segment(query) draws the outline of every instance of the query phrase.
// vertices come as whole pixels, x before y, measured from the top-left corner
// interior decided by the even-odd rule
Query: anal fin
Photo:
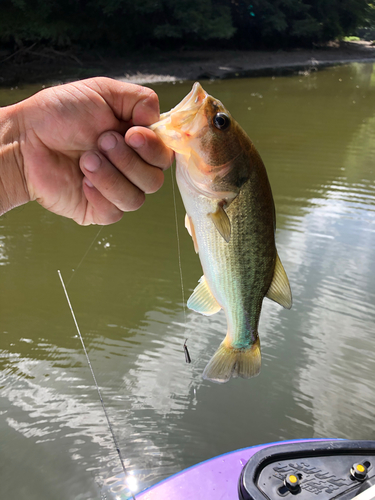
[[[276,252],[276,259],[274,273],[272,282],[266,295],[266,297],[278,303],[285,308],[290,309],[292,306],[292,296],[289,281],[285,271],[279,257]]]
[[[187,303],[188,308],[197,312],[204,315],[209,316],[214,314],[218,312],[221,308],[209,288],[204,275],[200,278],[198,286],[194,290]]]

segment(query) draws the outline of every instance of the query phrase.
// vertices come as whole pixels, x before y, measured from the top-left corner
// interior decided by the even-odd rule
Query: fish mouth
[[[202,87],[199,82],[195,82],[190,92],[182,100],[182,101],[169,111],[165,113],[161,114],[159,121],[148,127],[159,135],[158,132],[162,135],[162,131],[166,129],[172,129],[185,132],[191,127],[196,116],[208,96],[208,95]],[[190,129],[191,134],[195,132]]]

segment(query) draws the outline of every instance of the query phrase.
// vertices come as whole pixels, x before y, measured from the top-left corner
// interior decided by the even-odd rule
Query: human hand
[[[25,189],[30,200],[36,200],[44,207],[53,212],[73,219],[80,224],[108,224],[118,221],[125,211],[135,210],[143,204],[146,193],[153,193],[162,186],[164,175],[162,170],[169,167],[173,158],[171,151],[165,147],[152,131],[143,127],[159,120],[158,96],[150,89],[105,78],[94,78],[46,89],[12,107],[18,123],[20,151],[19,161]]]

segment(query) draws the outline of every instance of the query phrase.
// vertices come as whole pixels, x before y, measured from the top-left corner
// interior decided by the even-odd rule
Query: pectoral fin
[[[269,289],[266,295],[268,298],[280,304],[285,308],[290,309],[292,306],[292,298],[290,286],[288,278],[278,255],[276,253],[276,260],[273,278]]]
[[[213,315],[219,311],[221,307],[216,300],[208,286],[204,274],[200,279],[198,285],[193,292],[189,299],[187,303],[187,307],[197,312],[207,316]]]
[[[185,226],[188,232],[192,238],[194,245],[195,252],[197,253],[199,252],[198,245],[196,238],[196,235],[194,225],[191,218],[188,214],[186,214],[185,219]]]
[[[216,212],[208,214],[214,224],[216,228],[227,243],[229,242],[231,234],[231,224],[228,216],[223,207],[223,202],[218,203]]]

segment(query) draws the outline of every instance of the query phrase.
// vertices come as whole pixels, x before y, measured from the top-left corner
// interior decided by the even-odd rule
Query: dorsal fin
[[[185,219],[185,226],[188,232],[192,238],[194,245],[195,252],[197,253],[199,252],[198,245],[196,238],[195,228],[193,222],[191,218],[188,214],[186,214]]]
[[[290,286],[288,278],[279,257],[276,252],[276,259],[274,273],[272,282],[266,295],[268,298],[278,303],[285,308],[290,309],[292,306],[292,298]]]
[[[217,230],[227,243],[229,242],[231,234],[231,224],[228,216],[223,207],[223,203],[219,201],[216,211],[213,213],[209,213],[208,215],[213,222]]]
[[[198,285],[193,292],[189,299],[187,303],[188,308],[206,316],[212,315],[218,312],[221,308],[209,288],[204,275],[200,279]]]

